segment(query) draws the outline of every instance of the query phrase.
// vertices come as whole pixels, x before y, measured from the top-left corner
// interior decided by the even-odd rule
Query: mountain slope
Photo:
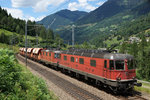
[[[91,12],[87,15],[77,21],[77,24],[82,24],[93,23],[99,21],[100,21],[106,18],[111,17],[119,13],[124,11],[125,10],[131,9],[136,6],[143,2],[145,0],[109,0],[106,2],[101,6],[95,10]]]
[[[72,11],[65,9],[66,10],[62,10],[46,17],[44,18],[40,21],[37,23],[43,24],[46,28],[50,27],[49,28],[55,29],[65,25],[68,25],[74,22],[87,14],[87,12],[79,11]]]
[[[125,22],[127,26],[129,24],[133,21],[137,19],[141,16],[146,16],[150,11],[150,6],[149,0],[125,0],[123,1],[125,2],[119,2],[123,0],[116,0],[116,3],[120,5],[126,5],[124,6],[126,10],[121,11],[117,13],[116,11],[110,13],[112,14],[112,15],[108,17],[105,16],[105,18],[97,17],[100,19],[93,19],[97,16],[94,17],[95,16],[91,13],[95,12],[99,13],[99,9],[99,8],[87,15],[87,16],[91,16],[89,17],[87,17],[93,21],[91,23],[90,21],[85,24],[84,25],[83,19],[87,20],[86,19],[86,16],[80,19],[80,23],[76,24],[75,33],[75,39],[76,43],[82,43],[85,41],[92,41],[92,43],[96,42],[98,43],[102,42],[105,38],[109,37],[109,35],[114,34],[119,34],[118,29],[119,31],[122,26],[125,27],[124,24]],[[66,26],[66,27],[59,29],[56,30],[57,34],[58,32],[63,39],[64,37],[64,40],[68,40],[71,41],[71,28],[70,26]],[[103,10],[100,10],[101,14],[102,15],[108,15],[104,12],[101,12]],[[101,9],[104,9],[105,12],[107,9],[101,8],[102,6],[100,8]],[[109,2],[115,0],[108,0]],[[132,3],[127,3],[130,2],[132,1]],[[130,32],[126,33],[129,34],[130,34]],[[113,7],[115,8],[119,7],[117,6],[118,7]],[[79,21],[78,19],[77,23]],[[124,30],[125,32],[127,31],[125,30]],[[110,2],[113,3],[115,2]],[[91,17],[92,15],[93,17]]]

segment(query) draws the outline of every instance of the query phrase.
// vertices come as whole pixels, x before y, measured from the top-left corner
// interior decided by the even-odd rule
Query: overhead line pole
[[[74,29],[75,25],[72,25],[72,46],[74,46]]]
[[[25,23],[25,49],[26,53],[25,51],[26,55],[25,53],[26,63],[26,67],[27,65],[27,20]]]
[[[26,20],[25,22],[25,57],[26,67],[27,65],[27,33],[28,31],[27,26],[42,26],[44,25],[28,25]],[[38,37],[38,35],[36,35],[37,39]],[[38,43],[38,39],[37,40],[37,45]],[[30,30],[29,29],[29,31],[30,31]]]
[[[48,24],[48,31],[50,29],[51,25],[55,22],[56,18],[54,18],[52,22],[51,22],[49,26]],[[47,45],[48,47],[48,34],[47,32],[46,42],[46,46],[48,49]]]
[[[36,34],[36,44],[38,48],[38,34]]]

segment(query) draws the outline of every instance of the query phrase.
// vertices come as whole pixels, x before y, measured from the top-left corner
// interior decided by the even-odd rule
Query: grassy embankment
[[[1,43],[0,44],[0,48],[12,50],[15,52],[13,53],[18,53],[19,51],[19,47],[17,46],[13,46]]]
[[[0,49],[0,81],[0,99],[3,100],[56,100],[58,99],[53,93],[48,90],[46,85],[44,81],[41,79],[35,76],[27,69],[23,66],[19,64],[17,60],[15,58],[14,53],[12,50],[4,49]]]
[[[0,34],[3,33],[4,33],[8,36],[10,36],[14,34],[18,36],[19,36],[21,35],[15,32],[11,32],[4,29],[0,29]],[[31,36],[27,36],[27,37],[29,40],[33,40],[37,38],[35,37]],[[41,42],[42,38],[40,37],[38,37],[38,38]],[[23,40],[25,37],[25,35],[23,35]]]
[[[9,39],[5,39],[6,41],[2,43],[5,43],[17,46],[24,46],[25,44],[25,37],[24,33],[23,35],[13,32],[8,31],[4,29],[0,29],[0,36],[3,32],[7,37]],[[37,39],[36,36],[27,36],[28,44],[29,47],[35,46],[36,44]],[[41,42],[42,40],[42,38],[40,37],[38,37],[38,41]]]
[[[13,46],[6,44],[0,43],[0,80],[0,100],[56,100],[58,99],[52,92],[48,90],[46,85],[44,81],[41,79],[35,76],[27,69],[23,66],[19,64],[17,60],[15,59],[14,54],[18,52],[19,48],[18,45]],[[12,35],[12,32],[7,31],[2,29],[0,29],[0,35],[2,31],[4,33],[7,35]],[[32,37],[31,37],[31,38],[35,39]],[[10,49],[12,50],[9,50]]]

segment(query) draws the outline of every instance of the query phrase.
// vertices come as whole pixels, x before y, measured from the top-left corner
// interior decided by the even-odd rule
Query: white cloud
[[[96,4],[100,6],[104,4],[104,1],[101,1]]]
[[[93,6],[89,5],[85,7],[88,11],[92,11],[96,9],[96,8],[98,8]]]
[[[87,0],[90,1],[99,1],[97,0]]]
[[[57,6],[66,1],[67,0],[11,0],[13,8],[14,7],[30,7],[34,8],[34,11],[37,12],[41,12],[46,11],[48,6],[50,5],[53,6]]]
[[[36,18],[29,15],[25,15],[22,10],[14,8],[9,8],[5,7],[2,9],[6,9],[8,13],[12,15],[12,17],[17,18],[19,18],[25,20],[38,21],[39,21],[45,17],[46,16],[41,16]]]
[[[78,4],[75,2],[71,2],[73,3],[69,3],[68,8],[69,9],[72,11],[78,10],[77,7],[78,9]]]
[[[76,2],[69,3],[68,8],[69,9],[73,11],[76,10],[81,9],[81,8],[86,10],[91,11],[97,8],[93,6],[88,3],[88,0],[78,0],[78,3]]]
[[[24,14],[23,14],[22,10],[13,8],[9,8],[5,7],[2,9],[6,9],[8,13],[12,15],[12,17],[17,18],[23,19]]]
[[[31,1],[27,0],[29,1],[25,0],[11,0],[12,4],[12,7],[23,7],[34,6],[35,5],[37,1],[40,1],[38,0],[29,0]]]
[[[27,18],[32,21],[39,21],[43,19],[43,18],[47,16],[41,16],[36,18],[31,16],[28,16]]]

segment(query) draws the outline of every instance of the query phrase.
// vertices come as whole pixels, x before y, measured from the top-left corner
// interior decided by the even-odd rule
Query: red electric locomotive
[[[125,92],[133,88],[134,85],[141,86],[141,84],[138,84],[136,78],[135,80],[136,74],[135,69],[135,65],[133,56],[127,54],[111,53],[104,51],[100,51],[82,50],[74,50],[72,51],[64,51],[60,54],[58,64],[59,62],[59,67],[66,69],[70,72],[74,72],[78,75],[84,76],[82,77],[84,78],[96,82],[96,84],[103,85],[108,87],[114,91],[121,91],[123,90]]]
[[[133,87],[134,85],[141,86],[141,84],[136,82],[138,81],[135,79],[136,75],[135,68],[135,64],[133,56],[126,54],[112,53],[106,52],[108,51],[96,50],[70,50],[66,51],[52,50],[45,50],[39,49],[39,53],[36,54],[41,57],[37,59],[40,60],[42,62],[49,64],[55,65],[56,68],[71,74],[77,77],[80,77],[90,81],[94,82],[98,85],[102,85],[111,89],[115,92],[122,91],[126,92],[129,90],[133,89]],[[34,53],[34,48],[33,51]]]

